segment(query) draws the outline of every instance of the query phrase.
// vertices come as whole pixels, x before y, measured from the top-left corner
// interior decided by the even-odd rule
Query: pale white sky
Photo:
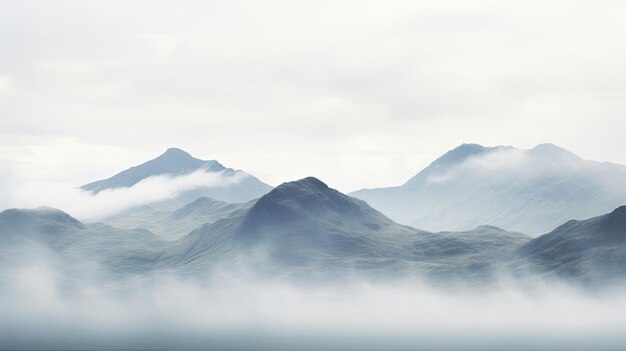
[[[216,159],[230,167],[246,170],[272,185],[313,174],[342,191],[401,184],[445,151],[465,142],[526,148],[549,141],[589,159],[626,163],[626,20],[626,1],[437,1],[197,1],[46,1],[0,1],[0,162],[18,177],[41,177],[78,185],[105,177],[159,155],[170,146],[181,147],[199,158]]]

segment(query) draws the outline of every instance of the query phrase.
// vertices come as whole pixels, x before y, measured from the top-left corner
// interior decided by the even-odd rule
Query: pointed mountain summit
[[[432,163],[431,166],[437,166],[448,165],[448,166],[461,163],[471,157],[482,155],[504,148],[505,147],[500,146],[496,147],[485,147],[481,145],[477,144],[473,144],[463,144],[447,152]]]
[[[389,278],[397,274],[426,274],[436,280],[448,275],[461,277],[467,274],[488,276],[491,264],[497,255],[513,250],[530,240],[526,235],[506,232],[494,227],[482,227],[466,232],[430,233],[396,223],[361,200],[355,199],[329,187],[317,178],[309,177],[300,180],[283,183],[259,199],[252,207],[198,228],[180,240],[162,256],[157,266],[180,269],[187,274],[201,273],[218,262],[233,262],[250,265],[251,269],[286,276],[311,278],[316,277],[347,277],[368,272],[375,276]]]
[[[345,195],[334,189],[329,188],[326,184],[314,177],[309,177],[296,181],[283,183],[261,198],[251,209],[246,218],[244,225],[246,229],[257,229],[273,223],[279,223],[283,226],[295,221],[306,221],[310,220],[317,221],[331,215],[338,221],[341,216],[350,221],[359,220],[368,216],[378,217],[383,221],[389,221],[383,215],[372,209],[363,202]]]
[[[626,241],[626,206],[621,206],[609,214],[603,221],[599,229],[600,231],[619,238]]]
[[[248,209],[199,228],[177,242],[176,246],[164,255],[162,265],[192,264],[198,271],[203,270],[207,263],[222,259],[231,259],[242,252],[254,256],[260,252],[276,265],[302,265],[311,260],[317,261],[342,260],[348,257],[379,258],[408,255],[405,248],[420,231],[397,224],[360,200],[352,198],[329,187],[317,178],[309,177],[300,180],[283,183],[262,197]]]
[[[456,167],[473,158],[483,157],[499,151],[504,151],[512,149],[511,147],[507,146],[485,147],[478,144],[463,144],[449,151],[434,161],[426,168],[410,179],[402,187],[409,187],[418,186],[425,180],[431,177],[445,176],[449,172]]]
[[[281,240],[288,238],[301,238],[310,243],[327,243],[330,250],[338,249],[342,246],[338,243],[333,247],[331,237],[338,237],[343,235],[343,239],[350,237],[369,237],[372,241],[383,240],[390,233],[416,233],[415,229],[399,225],[369,206],[363,201],[348,196],[328,186],[317,178],[309,177],[300,180],[283,183],[258,200],[241,219],[237,232],[240,237],[245,239],[256,238],[275,238]],[[381,247],[385,245],[382,241]]]
[[[205,161],[192,157],[189,153],[177,148],[168,148],[165,153],[154,159],[121,172],[110,178],[90,183],[82,186],[82,189],[96,193],[103,190],[108,189],[126,187],[131,187],[142,180],[152,176],[163,175],[171,175],[171,176],[188,174],[201,169],[204,169],[209,172],[215,172],[227,170],[216,160]]]
[[[132,187],[143,180],[153,176],[167,175],[172,177],[186,175],[198,171],[203,171],[209,173],[219,173],[226,178],[237,176],[243,176],[240,181],[228,185],[199,187],[198,189],[182,194],[176,206],[193,200],[202,196],[207,196],[219,200],[229,202],[244,202],[262,196],[272,188],[258,179],[242,171],[227,168],[215,160],[203,160],[195,158],[188,153],[178,148],[169,148],[163,154],[156,158],[118,173],[110,178],[83,185],[81,189],[97,194],[101,191],[111,189]]]
[[[428,230],[465,230],[486,224],[494,225],[503,229],[531,234],[542,234],[573,218],[587,218],[606,213],[626,202],[626,166],[585,160],[564,149],[552,144],[541,144],[529,150],[519,149],[508,146],[485,147],[475,144],[463,144],[440,157],[404,184],[396,187],[358,190],[350,195],[366,201],[372,206],[398,222]]]

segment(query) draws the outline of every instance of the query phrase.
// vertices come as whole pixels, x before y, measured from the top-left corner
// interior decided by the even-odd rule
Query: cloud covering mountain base
[[[412,349],[435,350],[464,349],[535,350],[558,349],[621,349],[626,341],[626,266],[623,259],[626,248],[626,206],[587,220],[569,221],[539,238],[490,226],[481,226],[465,231],[430,232],[398,224],[364,202],[337,191],[313,176],[282,184],[257,199],[235,205],[202,197],[174,209],[156,210],[144,207],[124,212],[132,207],[172,200],[189,189],[211,186],[229,188],[249,180],[243,172],[177,171],[172,174],[140,174],[136,183],[116,185],[93,191],[27,187],[8,188],[23,201],[41,202],[43,195],[63,209],[71,208],[72,215],[51,207],[0,211],[0,349],[337,349],[370,350]],[[83,223],[71,216],[94,220],[121,211],[115,223]],[[137,172],[135,167],[106,180],[106,184]],[[158,235],[173,229],[181,231],[174,236]]]
[[[0,344],[2,349],[101,348],[141,348],[162,349],[175,348],[232,349],[326,349],[511,349],[619,349],[626,341],[626,297],[624,288],[606,292],[601,296],[586,294],[559,284],[537,285],[521,290],[502,283],[499,288],[487,291],[444,292],[416,283],[374,284],[356,281],[340,285],[301,286],[277,281],[261,282],[241,272],[223,271],[212,281],[178,279],[174,276],[161,275],[117,285],[105,282],[73,283],[52,265],[42,262],[14,268],[9,275],[3,274],[0,302],[4,312],[0,315]]]
[[[207,172],[200,170],[189,174],[177,176],[164,175],[149,177],[130,187],[103,190],[95,194],[62,182],[54,182],[38,180],[15,182],[14,186],[10,186],[5,189],[6,206],[21,207],[37,207],[43,204],[61,209],[72,214],[81,220],[90,221],[100,220],[136,206],[157,203],[173,199],[188,191],[200,188],[228,187],[237,184],[246,178],[248,174],[241,172],[228,176],[221,172]]]

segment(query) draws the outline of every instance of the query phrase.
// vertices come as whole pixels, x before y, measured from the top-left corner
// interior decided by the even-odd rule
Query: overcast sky
[[[192,2],[188,1],[62,1],[0,1],[0,161],[33,177],[45,177],[78,185],[102,178],[156,156],[173,145],[204,159],[216,159],[229,167],[246,170],[272,185],[313,174],[342,191],[401,184],[445,151],[465,142],[527,148],[550,141],[588,159],[626,163],[626,2],[622,1],[430,1],[251,1]]]

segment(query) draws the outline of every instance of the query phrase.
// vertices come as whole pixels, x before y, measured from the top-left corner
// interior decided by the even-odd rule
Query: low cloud
[[[547,177],[577,176],[586,179],[593,179],[597,185],[615,192],[620,192],[626,195],[626,188],[623,181],[626,176],[626,168],[621,165],[591,161],[561,162],[555,162],[556,156],[543,156],[538,152],[533,155],[530,150],[511,148],[504,148],[499,150],[492,151],[485,154],[472,156],[442,173],[436,173],[428,177],[428,181],[434,183],[443,183],[461,178],[473,177],[480,178],[500,179],[504,182],[509,182],[513,174],[516,178],[530,181]]]
[[[249,175],[244,172],[238,171],[233,175],[227,175],[223,172],[206,172],[201,170],[185,175],[171,177],[166,175],[149,177],[129,188],[106,189],[95,194],[62,182],[53,182],[41,180],[30,180],[23,181],[18,179],[6,169],[3,177],[10,185],[2,194],[4,208],[12,207],[27,208],[38,207],[44,205],[54,207],[65,211],[81,220],[90,221],[102,219],[127,209],[140,205],[146,205],[164,200],[175,198],[185,192],[194,189],[202,187],[227,187],[238,183]]]
[[[0,305],[4,306],[0,319],[0,345],[22,348],[86,347],[93,348],[128,348],[130,344],[140,348],[218,348],[379,349],[555,349],[616,349],[626,342],[626,295],[619,293],[596,296],[572,290],[556,283],[523,291],[506,287],[490,291],[441,292],[423,285],[409,283],[376,285],[359,282],[338,286],[303,286],[275,281],[262,282],[231,272],[224,272],[212,283],[184,280],[171,276],[154,276],[121,287],[103,283],[68,283],[68,278],[47,263],[23,266],[3,274],[4,285],[0,292]]]

